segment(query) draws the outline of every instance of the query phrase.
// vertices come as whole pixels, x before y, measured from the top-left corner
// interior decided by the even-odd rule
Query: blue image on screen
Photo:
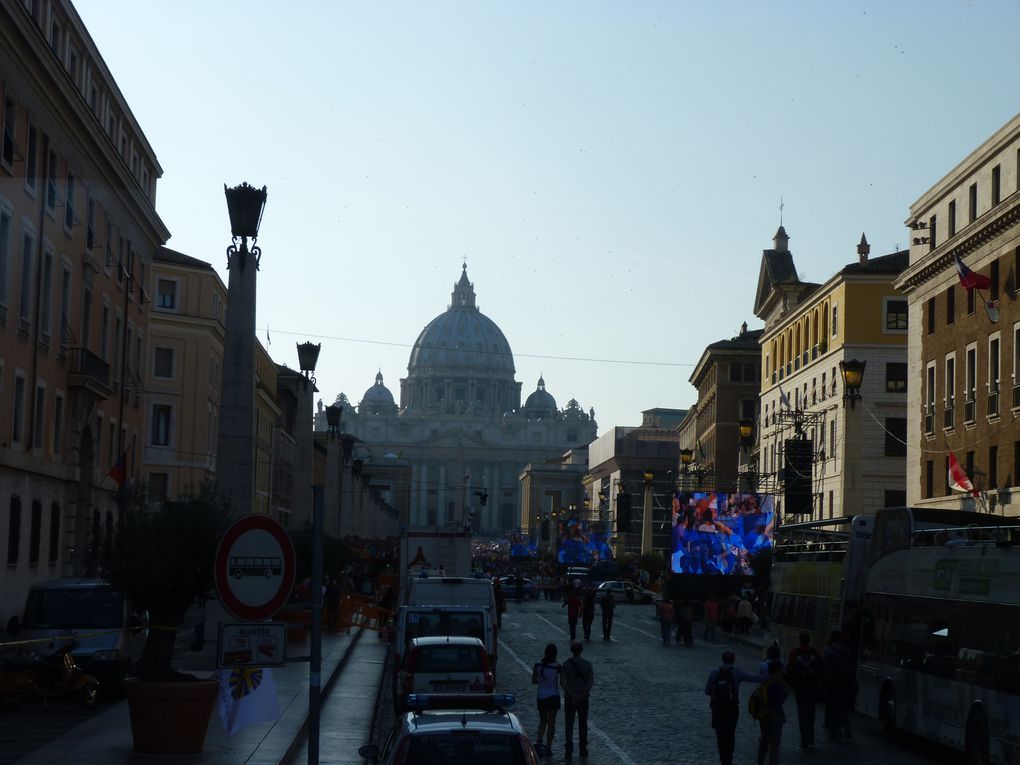
[[[772,495],[708,493],[676,493],[673,498],[672,511],[671,571],[678,574],[731,575],[753,575],[749,556],[765,548],[771,548],[775,514]]]
[[[601,524],[590,524],[585,520],[569,519],[558,523],[556,541],[556,559],[558,563],[569,565],[589,565],[598,561],[611,560],[613,556],[609,543],[608,536],[601,527]]]

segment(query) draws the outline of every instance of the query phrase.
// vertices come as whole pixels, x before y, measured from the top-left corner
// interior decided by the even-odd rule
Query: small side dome
[[[397,408],[393,395],[383,382],[383,376],[380,369],[376,376],[375,384],[366,391],[359,405],[359,414],[386,414],[396,412]]]
[[[555,398],[546,390],[544,378],[540,376],[536,390],[529,395],[525,403],[524,410],[525,415],[530,419],[541,419],[552,418],[557,411]]]

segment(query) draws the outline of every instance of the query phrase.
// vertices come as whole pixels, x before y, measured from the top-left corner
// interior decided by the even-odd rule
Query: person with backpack
[[[558,650],[554,643],[549,643],[545,648],[542,660],[534,665],[533,670],[532,682],[537,685],[537,705],[540,719],[538,733],[535,740],[535,744],[541,744],[545,735],[545,746],[551,750],[555,729],[555,723],[557,712],[560,708],[560,697],[559,688],[561,665],[556,661]]]
[[[819,694],[820,682],[824,674],[824,660],[820,653],[811,646],[811,636],[806,632],[799,635],[799,645],[790,652],[786,668],[788,682],[794,693],[798,715],[798,722],[801,742],[800,748],[813,748],[815,744],[814,734],[816,710]]]
[[[781,740],[782,728],[785,723],[785,714],[783,706],[788,695],[788,690],[783,678],[784,669],[781,661],[770,661],[768,679],[753,693],[748,705],[752,714],[759,722],[761,734],[758,751],[757,764],[764,765],[767,753],[769,758],[769,765],[778,765],[779,749]]]
[[[721,655],[722,665],[711,672],[704,693],[710,697],[711,723],[716,732],[717,742],[721,765],[732,765],[735,746],[735,734],[739,713],[739,686],[742,681],[761,683],[768,680],[768,676],[754,675],[746,672],[735,666],[735,652],[726,649]]]
[[[573,727],[576,714],[578,724],[578,737],[580,757],[588,757],[588,720],[590,693],[594,683],[594,674],[592,664],[581,657],[583,646],[582,642],[574,641],[571,645],[572,656],[563,664],[560,674],[560,684],[564,690],[565,710],[565,733],[566,737],[565,760],[571,760],[573,752]]]

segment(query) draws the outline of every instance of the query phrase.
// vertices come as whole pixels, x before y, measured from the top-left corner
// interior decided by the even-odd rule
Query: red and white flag
[[[950,451],[949,456],[948,480],[950,488],[957,491],[961,491],[969,493],[973,496],[977,497],[979,493],[964,470],[960,465],[954,454]]]
[[[962,287],[966,289],[989,289],[991,285],[991,278],[973,271],[963,264],[961,257],[957,254],[955,257],[956,270]]]

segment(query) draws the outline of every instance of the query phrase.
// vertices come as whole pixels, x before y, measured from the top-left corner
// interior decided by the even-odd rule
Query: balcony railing
[[[87,388],[101,398],[106,399],[110,394],[110,366],[106,361],[86,348],[78,347],[69,348],[69,385]]]
[[[975,421],[976,413],[976,401],[973,399],[965,400],[964,421],[968,423],[972,423]]]

